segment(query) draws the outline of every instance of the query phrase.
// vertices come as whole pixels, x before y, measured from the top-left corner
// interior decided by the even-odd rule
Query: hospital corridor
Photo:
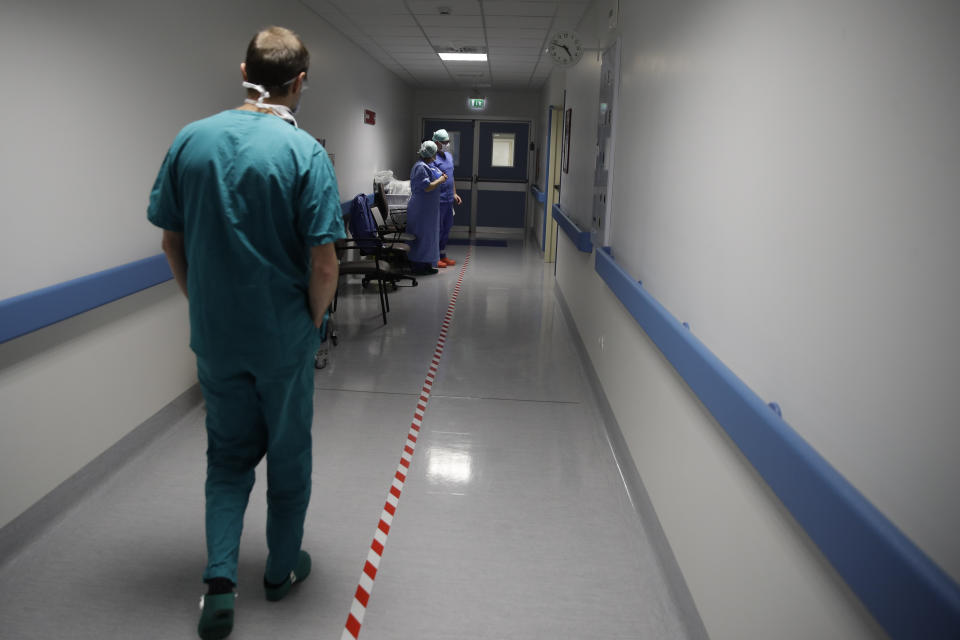
[[[763,0],[170,0],[3,0],[0,4],[0,53],[9,103],[0,125],[0,640],[960,640],[960,434],[956,400],[960,382],[960,2],[953,0],[802,2]]]
[[[570,331],[553,291],[552,269],[520,241],[505,247],[459,246],[452,254],[464,264],[391,297],[391,323],[381,327],[376,293],[342,301],[336,318],[341,334],[328,366],[316,373],[313,491],[303,545],[315,563],[310,577],[280,604],[263,601],[260,585],[265,554],[265,478],[262,463],[247,513],[241,550],[235,638],[340,639],[404,450],[460,270],[463,280],[406,477],[375,574],[360,636],[367,638],[688,638],[639,518],[625,490]],[[196,401],[173,426],[0,572],[0,598],[5,638],[192,638],[200,589],[197,568],[203,566],[203,406]]]

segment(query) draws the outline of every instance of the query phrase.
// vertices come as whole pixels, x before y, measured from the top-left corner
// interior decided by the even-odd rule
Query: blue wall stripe
[[[552,214],[554,219],[558,222],[558,226],[565,232],[579,251],[589,253],[593,251],[593,245],[591,241],[590,232],[582,230],[573,219],[568,216],[560,204],[554,204]]]
[[[0,343],[4,342],[171,279],[173,277],[164,254],[154,256],[0,301]]]
[[[960,587],[920,550],[694,336],[615,262],[608,249],[597,251],[594,268],[721,425],[881,625],[894,638],[960,638]]]

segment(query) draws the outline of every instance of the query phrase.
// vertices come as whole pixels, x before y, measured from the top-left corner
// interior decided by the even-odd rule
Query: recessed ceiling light
[[[438,52],[439,57],[443,60],[448,61],[487,61],[487,54],[485,53],[446,52]]]

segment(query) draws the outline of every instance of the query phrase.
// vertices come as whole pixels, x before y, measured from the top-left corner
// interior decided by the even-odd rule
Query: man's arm
[[[166,256],[172,272],[176,281],[184,295],[187,296],[187,263],[184,242],[184,234],[181,232],[176,232],[168,230],[163,230],[161,247]]]
[[[335,295],[339,273],[339,266],[334,243],[328,243],[311,247],[311,268],[309,282],[309,304],[315,326],[319,328],[322,324],[323,318]]]

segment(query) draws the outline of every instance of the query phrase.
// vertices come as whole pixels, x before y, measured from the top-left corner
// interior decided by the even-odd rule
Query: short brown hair
[[[259,32],[253,37],[248,46],[245,60],[247,80],[252,83],[261,85],[274,96],[288,95],[290,88],[289,83],[302,72],[307,72],[309,65],[309,53],[297,34],[283,27],[271,26]]]

